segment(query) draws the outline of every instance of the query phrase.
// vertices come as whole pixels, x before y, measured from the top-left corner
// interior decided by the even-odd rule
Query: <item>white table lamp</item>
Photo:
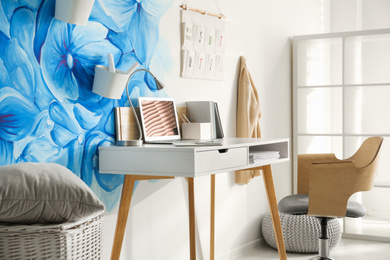
[[[120,146],[141,146],[143,143],[143,138],[142,131],[139,119],[130,98],[128,87],[130,81],[133,75],[138,72],[144,71],[150,74],[154,78],[156,85],[158,91],[164,88],[164,84],[157,79],[148,69],[143,69],[133,70],[140,64],[136,63],[126,72],[114,69],[114,72],[111,72],[109,68],[101,65],[96,65],[95,70],[95,76],[92,91],[97,94],[108,98],[115,99],[120,99],[122,95],[124,89],[126,86],[126,94],[132,110],[139,132],[139,138],[135,140],[117,140],[116,144]]]
[[[81,25],[86,25],[89,19],[95,0],[56,0],[55,7],[55,18],[64,22],[72,24]]]

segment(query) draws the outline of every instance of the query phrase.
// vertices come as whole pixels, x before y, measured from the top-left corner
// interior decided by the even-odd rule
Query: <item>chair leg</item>
[[[334,260],[334,259],[329,257],[329,240],[327,232],[327,226],[328,222],[330,219],[323,217],[321,217],[317,219],[320,221],[321,229],[321,235],[319,238],[319,256],[309,259],[312,260]]]

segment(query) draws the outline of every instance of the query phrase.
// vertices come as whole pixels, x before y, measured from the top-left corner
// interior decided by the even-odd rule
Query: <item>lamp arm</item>
[[[139,139],[137,140],[142,140],[143,136],[141,126],[137,114],[133,105],[130,98],[128,87],[130,80],[134,74],[140,71],[144,71],[150,73],[156,81],[156,77],[148,70],[144,69],[138,69],[131,73],[127,81],[126,86],[126,91],[128,100],[132,109],[135,120],[136,121],[139,132]]]
[[[144,71],[147,72],[152,75],[155,80],[156,78],[153,73],[146,69],[141,69],[143,68],[139,69],[138,69],[132,72],[129,77],[128,81],[129,83],[129,81],[134,74],[140,71]]]

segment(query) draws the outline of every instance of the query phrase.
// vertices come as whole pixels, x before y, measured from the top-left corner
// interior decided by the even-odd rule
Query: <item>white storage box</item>
[[[211,139],[211,123],[182,123],[182,137],[185,139]]]

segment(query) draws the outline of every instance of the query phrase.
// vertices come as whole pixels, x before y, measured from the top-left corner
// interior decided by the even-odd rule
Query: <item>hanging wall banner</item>
[[[191,78],[213,80],[223,80],[224,57],[225,41],[225,20],[199,13],[186,10],[181,10],[181,23],[182,27],[181,38],[182,42],[181,47],[181,76],[185,78]]]

